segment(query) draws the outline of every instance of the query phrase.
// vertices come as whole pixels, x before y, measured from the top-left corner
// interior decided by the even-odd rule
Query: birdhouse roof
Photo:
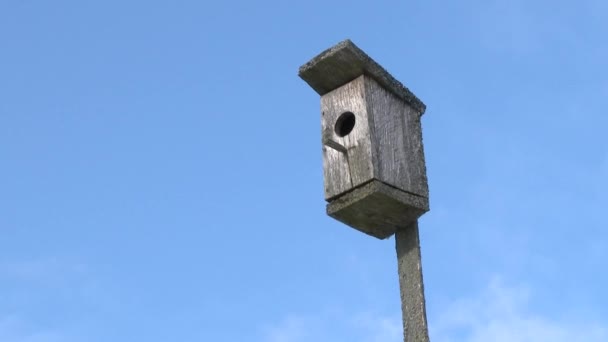
[[[388,90],[410,105],[422,115],[425,111],[426,107],[424,103],[420,100],[407,88],[351,41],[347,39],[324,51],[299,68],[299,76],[311,86],[319,95],[323,95],[347,83],[364,74],[372,78]]]

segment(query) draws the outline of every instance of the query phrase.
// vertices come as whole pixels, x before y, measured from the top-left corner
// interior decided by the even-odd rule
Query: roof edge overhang
[[[407,103],[423,116],[427,106],[419,99],[407,88],[351,41],[347,39],[324,51],[299,68],[299,76],[305,81],[321,96],[353,80],[362,75],[366,75],[372,78],[388,90]]]

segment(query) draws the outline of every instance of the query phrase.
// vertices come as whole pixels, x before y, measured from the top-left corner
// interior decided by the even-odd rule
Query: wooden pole
[[[404,340],[407,342],[430,342],[429,337],[427,324],[422,269],[418,224],[417,220],[409,225],[399,229],[395,232],[396,247],[398,262],[398,269],[402,307],[404,334]]]

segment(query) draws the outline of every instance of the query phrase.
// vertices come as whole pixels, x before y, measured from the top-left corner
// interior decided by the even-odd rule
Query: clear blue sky
[[[254,341],[259,342],[394,342],[401,341],[399,296],[393,239],[382,241],[365,236],[324,216],[318,95],[296,76],[298,67],[325,48],[349,37],[428,104],[423,126],[432,208],[421,220],[421,237],[429,322],[432,340],[453,342],[608,341],[608,141],[608,46],[608,5],[604,0],[560,1],[270,1],[0,1],[0,342]]]

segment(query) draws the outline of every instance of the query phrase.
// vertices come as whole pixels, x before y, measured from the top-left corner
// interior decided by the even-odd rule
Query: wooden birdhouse
[[[398,229],[412,223],[429,209],[429,197],[420,120],[426,107],[419,99],[364,52],[350,41],[346,40],[323,52],[300,68],[299,74],[321,97],[321,117],[325,195],[328,215],[360,231],[381,239],[389,237]]]

